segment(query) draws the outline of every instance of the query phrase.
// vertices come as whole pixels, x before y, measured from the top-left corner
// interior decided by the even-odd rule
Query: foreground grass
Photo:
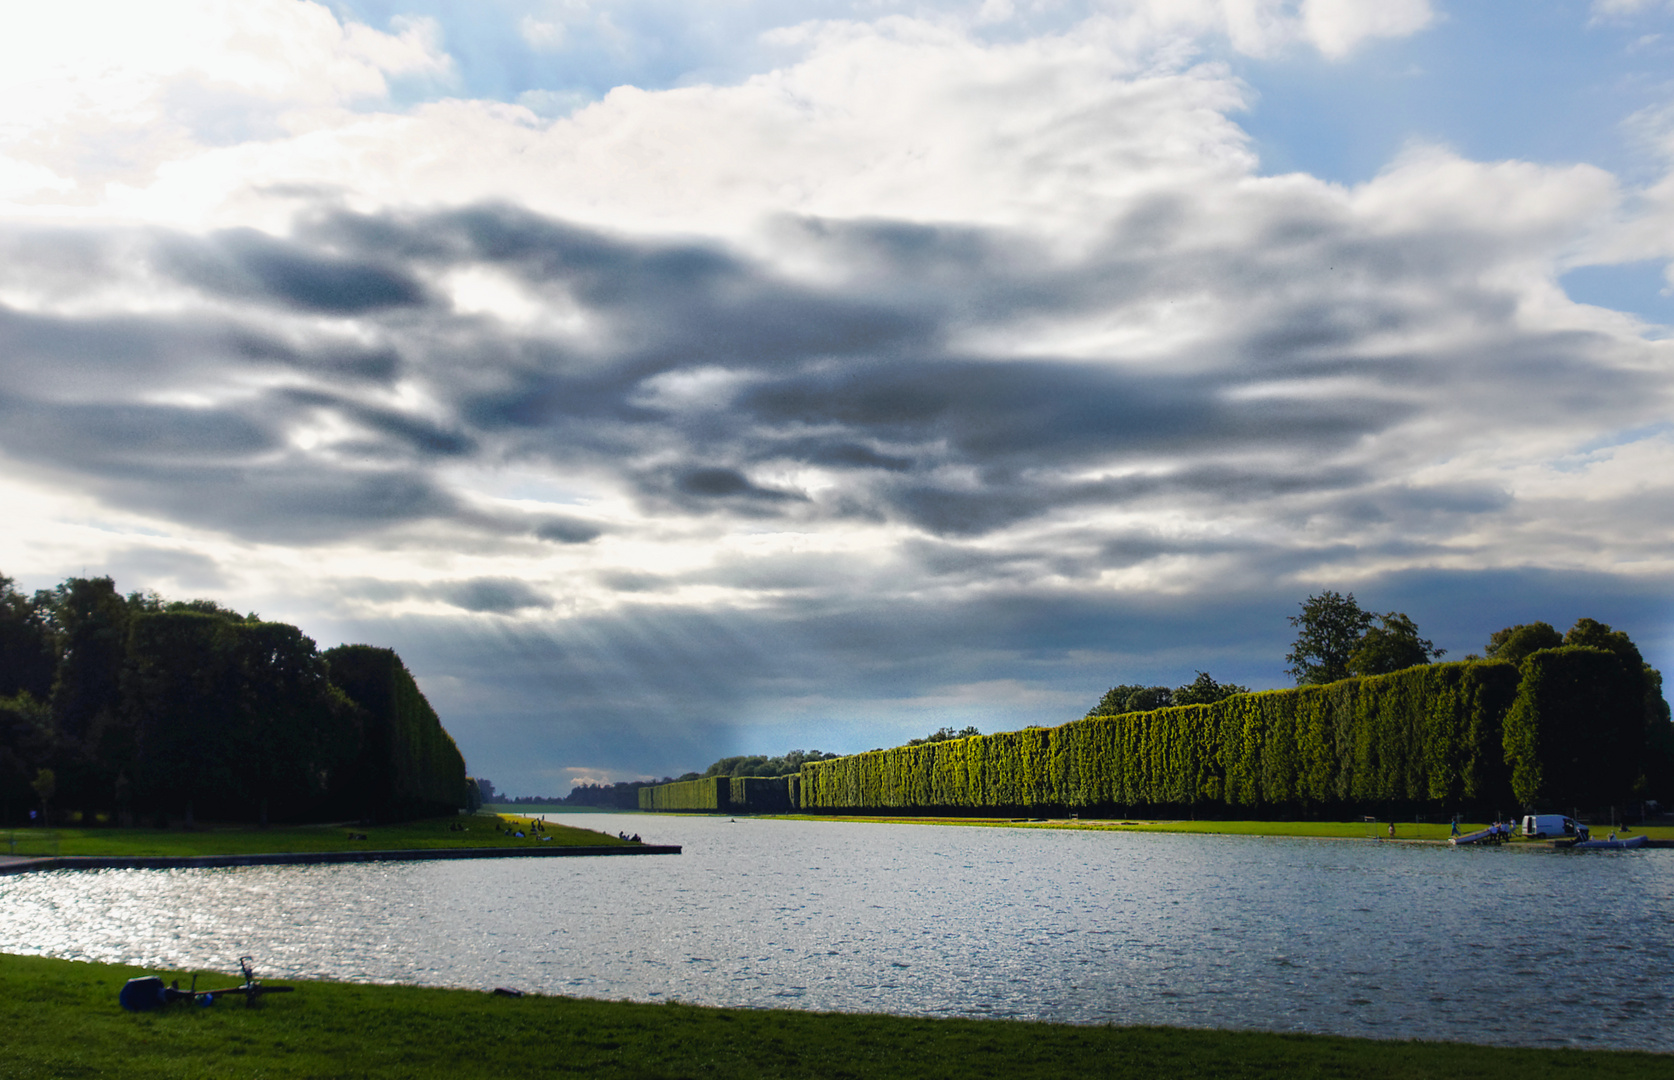
[[[547,823],[540,835],[553,837],[549,842],[531,839],[529,816],[476,814],[387,825],[293,826],[204,825],[193,829],[110,828],[35,830],[0,830],[0,855],[15,853],[21,855],[158,856],[224,855],[359,850],[410,850],[467,847],[499,847],[617,845],[625,843],[615,836],[556,823]],[[507,833],[524,830],[523,839]],[[366,839],[349,839],[351,833]]]
[[[1672,1056],[1629,1052],[1505,1049],[1452,1044],[1153,1028],[1078,1027],[1007,1021],[950,1020],[653,1005],[548,997],[502,998],[481,992],[288,981],[298,992],[270,997],[254,1011],[229,998],[209,1008],[179,1007],[145,1015],[120,1011],[115,998],[125,978],[154,972],[119,966],[0,954],[0,1078],[90,1077],[405,1077],[492,1078],[579,1075],[608,1078],[984,1078],[1343,1078],[1347,1080],[1563,1080],[1667,1078],[1674,1069]],[[219,973],[199,985],[231,985],[237,981]]]
[[[1109,820],[833,815],[777,815],[782,818],[795,820],[950,825],[955,826],[1066,829],[1101,831],[1131,831],[1229,835],[1363,839],[1388,839],[1388,821],[1366,822],[1207,820],[1188,821],[1131,819]],[[1396,821],[1395,840],[1445,842],[1451,834],[1450,823],[1420,823]],[[1621,835],[1635,835],[1641,833],[1652,839],[1674,840],[1674,825],[1649,825]],[[1487,828],[1487,823],[1460,823],[1462,835]],[[1594,827],[1593,835],[1600,839],[1611,831],[1606,827]]]

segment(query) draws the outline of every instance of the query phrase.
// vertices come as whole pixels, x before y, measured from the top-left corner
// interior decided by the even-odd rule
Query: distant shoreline
[[[1452,834],[1450,822],[1395,822],[1395,836],[1389,837],[1387,819],[1374,822],[1298,822],[1247,820],[1214,821],[1210,820],[944,817],[903,815],[811,814],[767,815],[725,815],[746,820],[786,820],[1008,828],[1163,833],[1203,835],[1232,835],[1283,838],[1348,839],[1409,843],[1445,844]],[[1645,825],[1622,835],[1645,835],[1657,846],[1674,843],[1674,825]],[[1461,835],[1486,828],[1488,824],[1459,822]],[[1594,826],[1595,837],[1609,831],[1607,827]]]

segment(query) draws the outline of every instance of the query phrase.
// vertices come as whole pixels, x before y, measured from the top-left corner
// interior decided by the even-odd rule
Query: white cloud
[[[1304,37],[1330,59],[1343,59],[1363,42],[1371,38],[1409,36],[1427,27],[1434,17],[1428,0],[1303,0],[1301,15]]]
[[[397,111],[384,95],[395,76],[447,77],[435,27],[344,25],[316,4],[150,9],[188,42],[123,52],[123,6],[86,41],[52,23],[48,48],[3,71],[0,254],[0,440],[8,500],[30,514],[0,540],[0,569],[37,578],[121,565],[168,589],[221,578],[235,602],[278,616],[352,624],[372,617],[552,634],[576,683],[621,688],[646,664],[675,701],[686,673],[748,670],[798,631],[801,653],[869,675],[923,664],[872,701],[1062,713],[1070,697],[983,656],[952,672],[921,650],[1008,619],[1022,597],[1063,625],[1073,604],[1196,598],[1405,572],[1613,568],[1647,579],[1673,574],[1660,506],[1671,505],[1665,432],[1596,447],[1603,432],[1648,430],[1669,413],[1668,349],[1621,316],[1571,304],[1554,281],[1574,261],[1666,241],[1667,186],[1628,194],[1601,168],[1476,160],[1414,144],[1369,182],[1345,188],[1301,173],[1264,177],[1238,118],[1250,94],[1228,65],[1203,60],[1207,38],[1268,58],[1305,46],[1337,60],[1372,39],[1418,32],[1434,18],[1428,5],[1189,0],[1111,4],[1065,30],[1025,34],[1033,6],[992,3],[965,17],[813,22],[774,36],[790,60],[746,79],[654,91],[623,85],[591,105],[545,90],[519,104],[448,98]],[[845,698],[762,666],[814,709]],[[524,22],[525,39],[568,46],[551,17]]]
[[[525,16],[519,21],[518,28],[520,36],[532,47],[538,49],[554,49],[563,42],[565,37],[565,27],[561,22],[545,21],[532,16]]]
[[[144,178],[159,164],[190,158],[206,145],[227,144],[321,122],[320,112],[385,96],[390,75],[445,77],[451,62],[440,50],[436,23],[421,19],[400,20],[392,34],[337,20],[324,5],[293,0],[253,0],[232,4],[201,0],[162,0],[145,4],[104,2],[8,5],[0,17],[0,162],[11,172],[75,180],[79,190],[93,196],[103,180],[120,177]],[[47,179],[37,188],[60,190],[63,184]]]

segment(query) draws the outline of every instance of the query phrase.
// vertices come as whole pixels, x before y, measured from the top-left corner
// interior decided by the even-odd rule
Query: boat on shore
[[[1552,846],[1573,849],[1602,850],[1629,849],[1646,847],[1648,838],[1642,834],[1624,838],[1618,838],[1613,834],[1607,839],[1583,839],[1571,841],[1558,841]]]

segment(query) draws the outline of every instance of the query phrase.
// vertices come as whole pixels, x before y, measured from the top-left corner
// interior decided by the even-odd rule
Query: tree
[[[1173,699],[1176,692],[1165,686],[1147,686],[1136,684],[1123,684],[1111,688],[1101,697],[1100,701],[1087,715],[1092,716],[1121,715],[1125,713],[1147,711],[1167,707],[1176,703]]]
[[[1291,650],[1284,658],[1292,665],[1287,669],[1298,685],[1324,684],[1350,677],[1349,661],[1359,647],[1361,639],[1372,625],[1375,616],[1359,607],[1352,593],[1345,595],[1328,590],[1303,602],[1301,615],[1288,616],[1289,623],[1300,630]]]
[[[1415,623],[1406,614],[1392,612],[1377,616],[1380,625],[1366,629],[1347,665],[1351,674],[1362,677],[1390,673],[1429,663],[1433,659],[1445,654],[1445,649],[1435,647],[1431,641],[1420,637]]]
[[[1501,629],[1493,633],[1484,651],[1487,658],[1505,660],[1518,665],[1529,654],[1541,649],[1558,647],[1564,643],[1563,637],[1549,624],[1539,621],[1528,624],[1519,624]]]
[[[1197,671],[1195,680],[1191,683],[1176,689],[1172,692],[1172,703],[1179,706],[1213,704],[1233,695],[1251,692],[1249,687],[1229,683],[1223,684],[1216,681],[1207,672]]]
[[[53,770],[49,768],[41,768],[37,772],[31,786],[41,804],[43,826],[50,827],[51,819],[50,809],[52,800],[56,792],[56,776]]]
[[[50,695],[56,659],[46,614],[39,605],[15,589],[14,580],[0,574],[0,698],[8,698],[25,691],[35,699],[43,701]]]

